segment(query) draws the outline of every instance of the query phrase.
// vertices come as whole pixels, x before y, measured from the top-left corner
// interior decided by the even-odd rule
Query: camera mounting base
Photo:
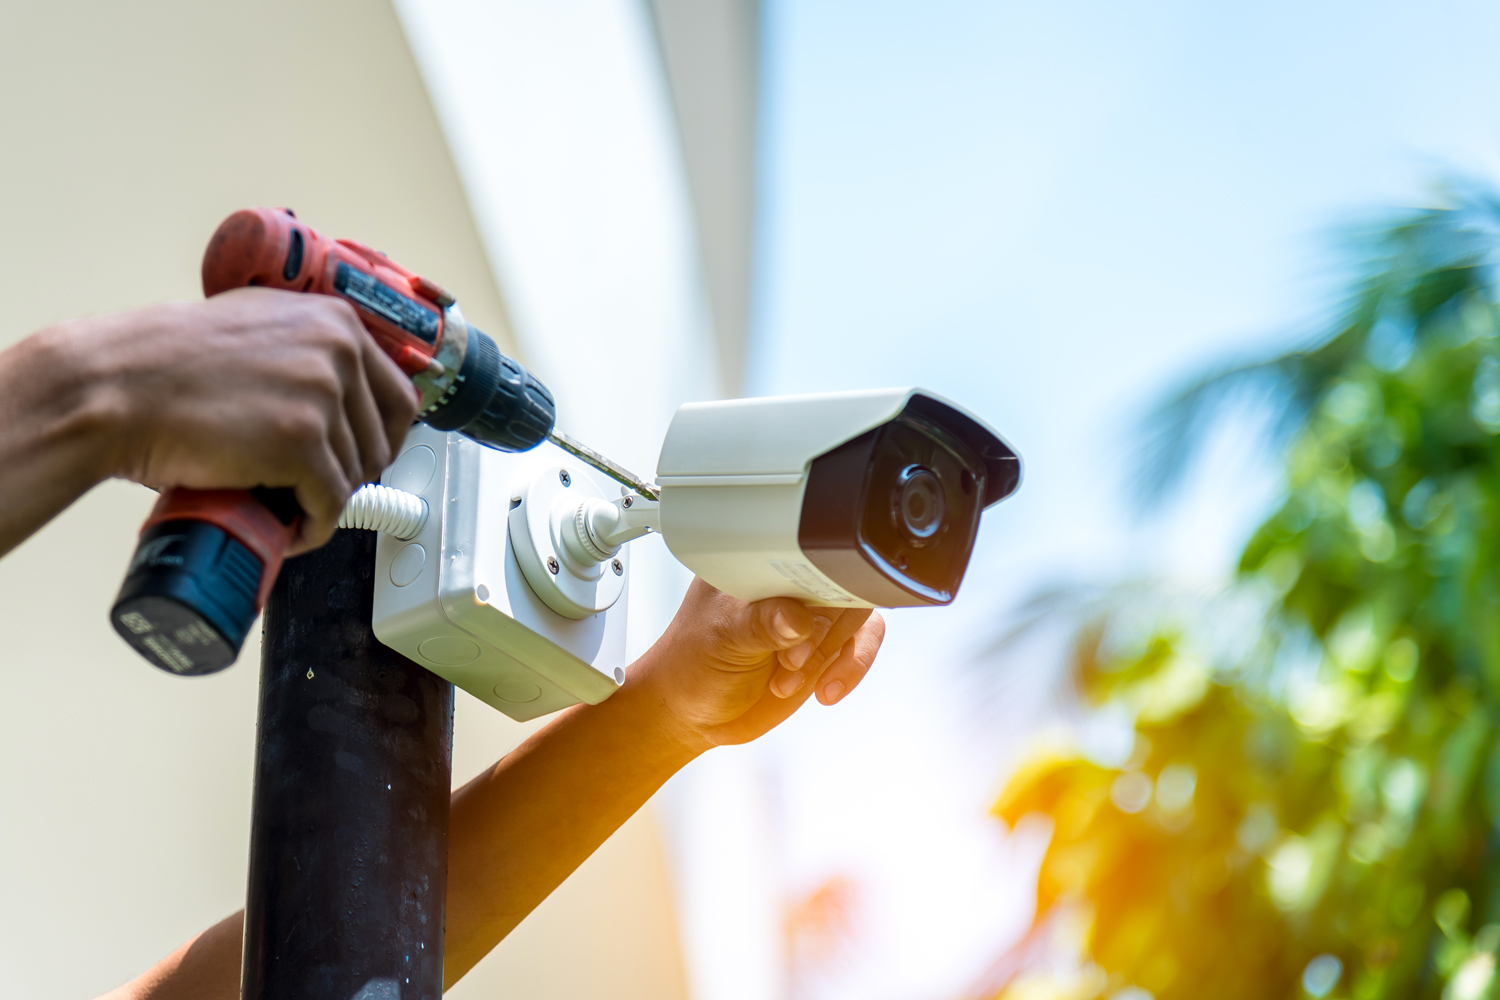
[[[511,498],[509,529],[515,558],[532,589],[550,609],[569,619],[584,619],[613,607],[623,591],[626,554],[621,550],[602,561],[594,561],[565,540],[580,533],[579,513],[589,499],[608,502],[600,486],[580,469],[562,465],[544,467]]]

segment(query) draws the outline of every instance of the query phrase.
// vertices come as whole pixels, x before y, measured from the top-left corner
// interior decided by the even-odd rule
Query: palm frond
[[[1149,412],[1138,428],[1138,459],[1131,474],[1133,493],[1142,513],[1155,508],[1177,488],[1226,414],[1240,406],[1268,416],[1269,432],[1262,444],[1271,452],[1284,448],[1304,427],[1323,396],[1368,353],[1371,333],[1384,320],[1400,325],[1417,344],[1443,330],[1461,305],[1475,295],[1490,303],[1496,298],[1494,247],[1500,244],[1500,195],[1479,182],[1450,181],[1443,190],[1444,207],[1415,211],[1353,232],[1349,242],[1363,256],[1363,265],[1336,322],[1302,348],[1265,359],[1226,366],[1193,379]]]

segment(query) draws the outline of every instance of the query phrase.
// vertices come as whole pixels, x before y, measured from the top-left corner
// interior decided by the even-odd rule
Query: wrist
[[[623,686],[603,705],[613,705],[615,709],[632,717],[632,726],[641,733],[666,757],[677,761],[676,767],[682,767],[716,744],[702,730],[673,709],[671,693],[659,680],[663,675],[648,652],[630,666]]]
[[[173,321],[169,311],[180,304],[169,303],[114,314],[69,321],[44,330],[38,336],[38,348],[46,355],[42,366],[51,373],[58,410],[53,416],[60,437],[78,444],[80,460],[95,482],[114,477],[139,479],[150,447],[151,420],[163,402],[160,369],[164,362],[149,347],[142,349],[151,331]]]
[[[31,438],[40,451],[53,457],[60,478],[82,491],[113,475],[110,460],[120,438],[121,414],[108,389],[88,373],[95,363],[82,328],[87,320],[62,323],[43,329],[15,346],[15,365],[7,366],[11,384],[5,389],[15,420],[32,428]]]

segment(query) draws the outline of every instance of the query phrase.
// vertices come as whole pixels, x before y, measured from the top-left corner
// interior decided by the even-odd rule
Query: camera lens
[[[897,524],[913,545],[919,547],[925,545],[941,528],[945,510],[942,485],[934,472],[920,465],[907,466],[901,474],[895,494],[893,506]]]
[[[881,606],[942,605],[952,601],[966,570],[974,544],[985,488],[986,465],[972,447],[934,422],[906,412],[814,459],[809,472],[797,542],[815,566],[849,592]]]

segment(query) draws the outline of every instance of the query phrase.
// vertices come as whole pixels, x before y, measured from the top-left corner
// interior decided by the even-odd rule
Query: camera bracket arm
[[[577,507],[571,531],[564,532],[564,544],[572,555],[581,562],[603,562],[612,558],[626,542],[660,529],[660,501],[635,493],[631,493],[611,501],[585,497]]]

